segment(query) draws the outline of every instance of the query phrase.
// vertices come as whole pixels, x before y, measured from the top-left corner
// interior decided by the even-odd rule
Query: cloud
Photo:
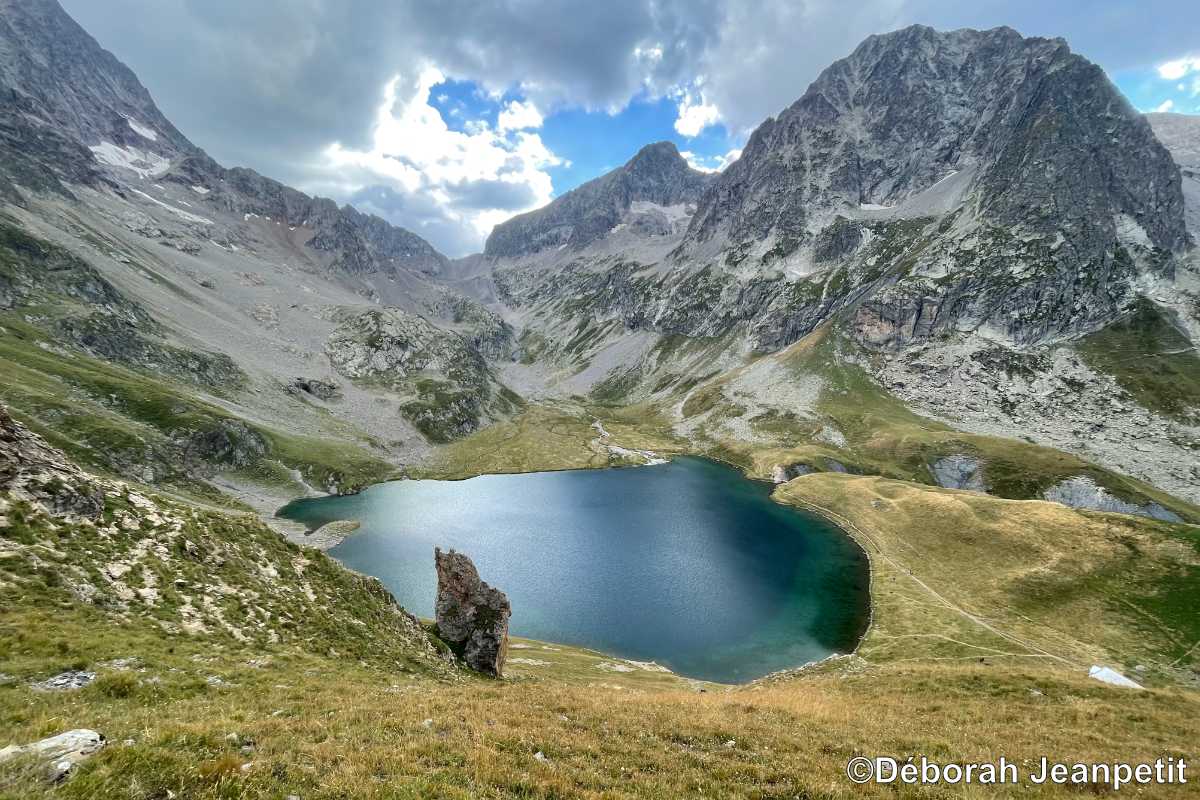
[[[691,151],[681,151],[681,155],[693,169],[704,172],[720,172],[739,158],[742,152],[741,148],[735,148],[722,155],[718,155],[705,158],[698,155]]]
[[[1157,67],[1157,71],[1160,77],[1166,80],[1176,81],[1193,72],[1200,72],[1200,56],[1190,56],[1166,62]]]
[[[717,106],[708,102],[700,89],[695,95],[690,91],[684,91],[679,95],[678,106],[678,117],[674,124],[674,128],[680,135],[691,138],[696,136],[706,128],[721,121],[721,114]]]
[[[532,102],[511,101],[505,109],[499,115],[497,127],[500,132],[540,128],[543,123],[543,116]]]
[[[1169,112],[1174,108],[1174,101],[1169,98],[1158,105],[1153,111],[1160,113]]]
[[[546,204],[552,197],[552,183],[547,169],[564,162],[546,147],[538,135],[518,128],[532,127],[537,110],[530,104],[512,102],[501,114],[501,122],[494,130],[481,121],[462,131],[451,129],[431,100],[432,89],[446,79],[443,72],[428,65],[411,78],[396,77],[387,84],[378,103],[369,143],[361,148],[335,142],[326,147],[313,169],[317,176],[308,182],[318,192],[346,198],[364,210],[368,209],[425,237],[452,257],[479,249],[493,225],[509,216]]]

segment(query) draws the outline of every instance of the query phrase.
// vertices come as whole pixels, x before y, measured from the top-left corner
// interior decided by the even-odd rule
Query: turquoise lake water
[[[869,573],[865,554],[843,532],[819,517],[771,502],[770,485],[749,480],[727,466],[700,458],[681,458],[649,467],[483,476],[463,481],[398,481],[372,486],[358,495],[297,500],[279,511],[279,515],[315,527],[341,518],[361,521],[362,527],[329,553],[350,568],[380,578],[403,606],[422,617],[432,617],[436,586],[433,550],[454,548],[472,557],[483,579],[506,592],[514,609],[509,631],[516,635],[595,648],[625,658],[656,661],[686,676],[722,682],[742,682],[854,648],[867,623]]]

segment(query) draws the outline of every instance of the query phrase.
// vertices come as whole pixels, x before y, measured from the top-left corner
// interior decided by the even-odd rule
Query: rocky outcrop
[[[351,379],[386,382],[409,378],[426,371],[441,374],[453,374],[462,381],[476,385],[482,383],[485,366],[482,358],[456,333],[441,329],[421,317],[396,308],[348,312],[326,342],[325,351],[334,369]]]
[[[486,419],[502,417],[515,409],[521,400],[494,380],[479,349],[461,333],[437,327],[422,317],[393,308],[348,312],[326,342],[325,350],[332,366],[341,374],[364,385],[384,386],[410,396],[400,404],[401,413],[430,441],[444,443],[478,430]]]
[[[492,361],[510,360],[516,347],[515,333],[512,327],[497,314],[471,298],[442,287],[425,305],[434,318],[451,326],[462,334],[483,357]]]
[[[1178,515],[1155,502],[1139,505],[1121,500],[1089,478],[1082,476],[1078,476],[1061,481],[1043,493],[1046,500],[1063,504],[1073,508],[1144,516],[1170,522],[1183,522]]]
[[[292,394],[306,394],[324,401],[332,401],[342,398],[342,391],[335,383],[313,378],[297,377],[287,387]]]
[[[501,678],[508,648],[508,621],[511,614],[510,604],[505,594],[483,582],[469,556],[450,550],[447,554],[435,548],[435,561],[438,579],[435,613],[438,635],[471,669]]]
[[[979,459],[965,454],[955,454],[940,459],[932,464],[930,468],[935,480],[939,486],[946,488],[959,489],[981,492],[987,491],[983,473],[983,465]]]
[[[626,164],[563,195],[541,209],[517,216],[495,227],[485,244],[485,255],[492,258],[519,257],[552,248],[566,247],[577,251],[602,237],[614,228],[635,202],[649,203],[664,208],[697,202],[702,192],[712,181],[712,176],[692,169],[671,142],[660,142],[645,146]]]
[[[810,474],[816,471],[810,465],[803,463],[796,463],[788,465],[780,464],[775,464],[772,469],[772,474],[773,482],[777,484],[781,484],[802,476]]]
[[[60,451],[47,444],[42,438],[14,420],[5,407],[0,406],[0,494],[6,494],[14,499],[28,501],[39,505],[51,514],[97,519],[103,514],[105,502],[104,492]],[[0,499],[0,520],[4,520],[5,502]]]

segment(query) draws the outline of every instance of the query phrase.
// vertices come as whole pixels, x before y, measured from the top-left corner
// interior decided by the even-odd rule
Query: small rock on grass
[[[46,763],[49,767],[48,778],[55,782],[63,780],[77,764],[105,746],[106,740],[102,734],[88,729],[75,729],[25,745],[10,745],[0,750],[0,762],[24,755],[31,755]]]
[[[55,691],[79,689],[88,685],[96,679],[96,673],[82,670],[71,670],[52,677],[43,681],[32,684],[32,688],[41,691]]]

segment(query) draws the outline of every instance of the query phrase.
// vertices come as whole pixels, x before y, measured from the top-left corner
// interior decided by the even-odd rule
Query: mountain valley
[[[1010,29],[940,31],[918,25],[870,37],[751,134],[740,157],[718,173],[695,170],[672,142],[647,143],[621,166],[493,228],[482,253],[450,259],[413,231],[211,158],[166,119],[136,76],[51,0],[0,0],[0,745],[33,741],[79,727],[103,732],[108,744],[49,783],[35,757],[0,757],[0,797],[884,797],[898,787],[851,785],[842,770],[852,755],[935,753],[944,760],[1055,755],[1082,760],[1194,758],[1200,664],[1200,116],[1137,112],[1099,68],[1059,39],[1027,38]],[[430,624],[402,609],[380,581],[348,570],[323,551],[342,540],[274,515],[291,499],[355,493],[382,481],[615,467],[637,469],[671,456],[706,456],[773,485],[774,501],[823,516],[857,542],[871,563],[870,626],[855,651],[730,687],[579,646],[514,638],[504,680],[485,679],[459,664]],[[1092,666],[1109,666],[1145,688],[1134,692],[1089,678]],[[65,674],[88,676],[77,689],[44,691],[40,684]],[[1079,787],[1045,786],[1035,796],[1069,795]],[[1188,796],[1178,785],[1153,796]]]

